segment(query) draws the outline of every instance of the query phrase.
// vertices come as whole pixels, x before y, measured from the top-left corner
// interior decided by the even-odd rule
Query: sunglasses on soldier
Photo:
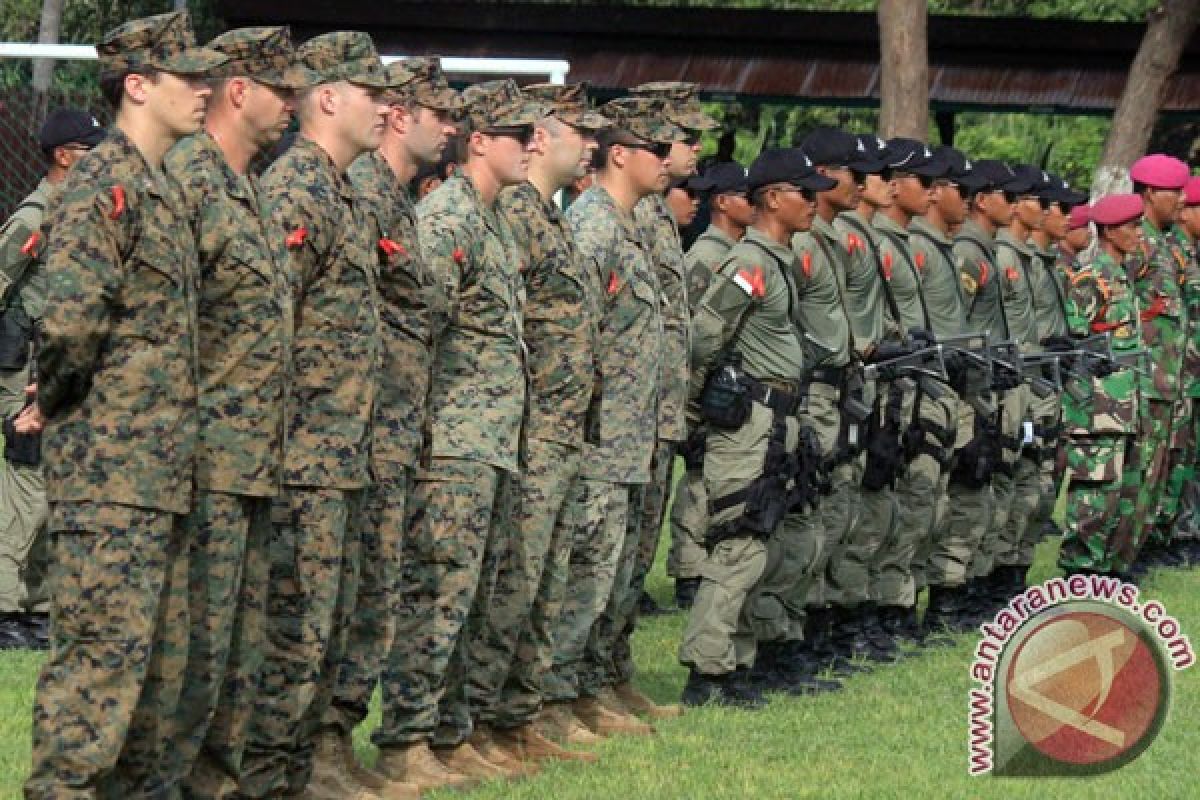
[[[650,142],[640,141],[642,142],[617,142],[617,144],[627,148],[646,151],[661,160],[669,157],[672,147],[672,143]]]
[[[532,141],[534,134],[534,127],[530,125],[524,126],[501,127],[486,129],[483,133],[489,136],[511,138],[515,140],[522,146],[526,146]]]

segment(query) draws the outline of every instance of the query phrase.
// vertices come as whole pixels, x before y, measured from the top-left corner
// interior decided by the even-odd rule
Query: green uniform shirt
[[[507,220],[527,265],[523,274],[526,295],[523,336],[528,351],[529,403],[525,436],[577,447],[583,446],[586,416],[593,397],[601,286],[579,252],[567,219],[554,202],[543,199],[534,185],[527,182],[501,191],[496,206]]]
[[[1023,242],[1018,242],[1007,228],[998,231],[996,238],[996,278],[1003,296],[1005,312],[1011,336],[1026,349],[1036,349],[1040,340],[1034,306],[1032,281],[1031,277],[1033,253]]]
[[[1183,271],[1182,294],[1187,316],[1187,330],[1181,378],[1185,395],[1189,397],[1200,397],[1200,263],[1198,263],[1195,243],[1180,226],[1176,226],[1172,232],[1185,259]]]
[[[525,300],[521,271],[525,261],[502,214],[488,205],[461,170],[422,200],[418,207],[419,240],[428,266],[445,291],[450,306],[446,324],[436,335],[428,413],[429,438],[426,446],[431,457],[469,459],[511,472],[518,470],[518,449],[526,398],[526,375],[523,361],[522,310]]]
[[[691,248],[687,251],[685,259],[688,283],[688,298],[691,306],[690,313],[694,316],[701,298],[707,290],[715,271],[725,258],[735,242],[728,234],[711,224],[693,243]]]
[[[0,230],[0,297],[6,298],[8,306],[20,306],[31,319],[39,320],[44,312],[46,292],[46,278],[44,266],[46,239],[44,225],[61,194],[63,183],[53,183],[43,178],[35,189],[19,205]]]
[[[1002,299],[1003,288],[997,275],[995,245],[993,237],[972,220],[966,219],[955,236],[953,249],[964,299],[967,305],[967,321],[973,330],[989,333],[993,340],[1008,340],[1012,335],[1006,318],[1005,305]]]
[[[1030,279],[1032,287],[1033,301],[1039,340],[1054,335],[1063,335],[1066,331],[1065,305],[1066,287],[1066,276],[1059,268],[1057,250],[1052,247],[1044,249],[1031,239],[1028,244],[1032,257],[1030,265]]]
[[[1149,373],[1141,378],[1141,390],[1144,397],[1172,403],[1179,394],[1187,321],[1181,284],[1186,258],[1175,240],[1143,218],[1143,251],[1135,255],[1131,269],[1142,318],[1141,333],[1144,346],[1149,352]]]
[[[569,208],[566,215],[581,254],[603,293],[596,364],[599,390],[588,417],[588,444],[583,448],[582,475],[587,478],[618,483],[642,484],[650,481],[650,463],[657,436],[658,383],[663,344],[663,326],[659,307],[660,297],[651,251],[632,215],[621,210],[605,189],[597,185],[586,190]]]
[[[844,254],[845,278],[845,308],[859,356],[864,358],[869,350],[878,345],[884,338],[899,336],[899,326],[890,311],[885,293],[886,289],[878,261],[878,235],[873,226],[855,210],[837,215],[834,220],[834,227],[839,237],[839,251]]]
[[[179,141],[166,156],[164,168],[180,187],[185,215],[192,222],[199,264],[199,295],[197,341],[199,353],[199,438],[196,454],[195,484],[202,489],[260,497],[275,496],[280,486],[283,445],[284,403],[288,391],[293,325],[291,292],[284,265],[285,251],[280,236],[269,234],[261,214],[254,178],[235,174],[210,134],[202,132]]]
[[[288,398],[283,480],[285,485],[351,490],[368,486],[371,423],[377,391],[380,342],[377,283],[378,269],[378,231],[366,215],[354,189],[325,150],[302,135],[268,170],[262,180],[262,201],[275,232],[286,248],[286,265],[295,306],[295,328],[292,353],[292,387]]]
[[[842,297],[842,287],[840,282],[844,280],[844,266],[838,262],[838,235],[833,226],[816,216],[811,230],[794,236],[791,245],[796,255],[793,265],[793,279],[797,290],[798,302],[795,314],[801,331],[809,334],[833,353],[822,360],[812,359],[811,367],[842,367],[848,365],[851,359],[850,328]]]
[[[94,504],[121,504],[180,514],[191,510],[197,425],[196,256],[194,237],[175,189],[160,170],[150,166],[130,139],[117,128],[105,140],[74,164],[52,217],[46,258],[47,300],[42,324],[38,368],[38,403],[48,420],[43,445],[47,497],[52,507],[66,504],[83,513]],[[74,519],[68,524],[84,524],[79,515],[56,509]]]
[[[925,309],[925,302],[922,291],[920,270],[912,254],[908,231],[885,214],[876,213],[871,221],[879,232],[879,256],[884,275],[901,317],[902,330],[906,333],[914,328],[928,330],[930,325]]]
[[[911,246],[915,263],[922,266],[922,286],[925,299],[925,306],[932,331],[939,337],[958,336],[970,332],[966,314],[967,310],[960,275],[955,260],[952,239],[920,216],[911,221],[909,242]]]

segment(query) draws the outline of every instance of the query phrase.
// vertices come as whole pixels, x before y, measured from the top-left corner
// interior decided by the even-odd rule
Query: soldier
[[[34,191],[20,202],[0,231],[0,418],[5,422],[4,458],[0,463],[0,649],[22,648],[47,649],[49,642],[47,598],[43,596],[46,506],[45,488],[40,463],[40,436],[16,434],[10,422],[31,400],[36,387],[30,387],[35,359],[34,333],[43,314],[46,288],[45,260],[46,223],[59,196],[69,170],[85,154],[104,139],[104,130],[90,113],[72,109],[59,109],[49,115],[39,132],[38,143],[50,166]]]
[[[1125,575],[1130,566],[1138,520],[1134,513],[1142,477],[1141,448],[1137,442],[1139,383],[1131,370],[1123,369],[1110,373],[1106,370],[1085,383],[1082,391],[1063,394],[1063,415],[1067,433],[1066,454],[1067,499],[1064,514],[1064,534],[1058,562],[1067,573],[1099,573]],[[1139,249],[1139,219],[1144,208],[1138,195],[1110,195],[1098,201],[1090,212],[1098,233],[1098,250],[1089,263],[1080,264],[1071,277],[1066,301],[1070,335],[1079,338],[1108,333],[1115,351],[1135,350],[1140,346],[1138,304],[1124,264]]]
[[[271,508],[270,591],[267,601],[267,644],[259,687],[241,767],[239,795],[258,798],[305,789],[313,797],[373,797],[345,772],[334,750],[316,747],[321,724],[333,694],[339,664],[344,657],[357,590],[364,494],[369,481],[371,419],[377,391],[380,335],[377,289],[380,243],[345,172],[357,157],[379,146],[385,124],[384,71],[369,36],[344,30],[315,37],[296,49],[303,67],[311,72],[311,82],[294,101],[301,129],[293,145],[269,167],[262,181],[262,199],[276,244],[282,246],[295,309],[290,390],[286,399],[282,488]]]
[[[793,236],[810,228],[815,212],[815,192],[832,189],[836,182],[815,172],[811,161],[798,149],[765,151],[750,167],[748,182],[757,214],[754,223],[721,265],[697,312],[693,359],[706,382],[700,408],[709,424],[704,457],[704,479],[712,513],[702,580],[679,651],[680,662],[691,669],[682,701],[689,706],[712,702],[754,710],[764,704],[760,690],[738,682],[737,671],[754,664],[756,632],[747,623],[754,613],[745,607],[768,566],[768,541],[791,506],[795,479],[792,455],[800,445],[801,422],[798,416],[805,362],[801,332],[796,323]],[[732,395],[737,403],[721,402]]]
[[[418,205],[418,234],[424,259],[448,298],[448,308],[435,330],[425,441],[413,491],[410,535],[404,539],[395,638],[403,647],[404,672],[385,682],[383,722],[372,738],[381,750],[377,769],[390,779],[414,783],[423,789],[517,774],[520,767],[493,762],[473,746],[487,747],[486,729],[475,729],[466,686],[471,669],[469,639],[481,628],[485,606],[492,601],[500,560],[509,544],[503,524],[511,509],[526,391],[521,307],[525,296],[520,274],[526,260],[495,203],[501,189],[526,181],[535,125],[545,108],[523,95],[512,80],[500,80],[472,86],[463,95],[468,129],[465,164]]]
[[[1172,551],[1175,556],[1188,559],[1193,564],[1200,560],[1200,526],[1196,515],[1200,508],[1200,486],[1197,482],[1196,458],[1200,451],[1200,330],[1200,264],[1198,260],[1197,243],[1200,239],[1200,178],[1192,177],[1184,187],[1183,200],[1175,233],[1188,259],[1183,290],[1188,310],[1189,331],[1184,364],[1185,393],[1188,400],[1188,426],[1180,425],[1185,450],[1180,469],[1172,477],[1175,481],[1171,488],[1175,494],[1178,512],[1173,528],[1173,540],[1176,544]]]
[[[1143,483],[1137,506],[1138,524],[1127,560],[1131,563],[1149,539],[1157,550],[1163,542],[1156,536],[1159,510],[1170,467],[1173,422],[1178,416],[1177,406],[1182,395],[1181,375],[1186,341],[1187,317],[1182,288],[1186,258],[1177,242],[1169,233],[1178,216],[1183,188],[1190,177],[1186,164],[1170,156],[1155,154],[1140,158],[1130,169],[1134,193],[1141,196],[1144,205],[1141,254],[1130,267],[1141,316],[1141,337],[1149,357],[1146,371],[1140,375],[1140,441],[1142,448]]]
[[[553,200],[555,195],[586,173],[596,146],[595,134],[609,126],[607,119],[588,109],[584,84],[525,86],[524,93],[548,105],[552,113],[536,123],[528,180],[500,192],[496,206],[510,226],[522,255],[525,298],[523,313],[529,387],[528,410],[522,432],[522,467],[510,516],[500,521],[506,543],[493,596],[480,628],[472,633],[467,692],[477,719],[476,736],[520,762],[543,759],[596,761],[596,754],[567,751],[542,735],[543,728],[565,739],[573,722],[552,707],[548,726],[533,726],[543,702],[543,680],[553,666],[553,625],[562,611],[571,555],[571,530],[565,508],[570,488],[580,473],[585,420],[594,389],[595,356],[601,288],[576,247],[568,222]]]
[[[179,142],[167,154],[163,167],[181,189],[181,208],[192,227],[198,259],[199,436],[195,471],[196,497],[184,523],[188,541],[190,635],[184,693],[170,733],[175,759],[171,779],[198,797],[229,797],[234,791],[250,710],[253,706],[263,643],[271,503],[281,480],[283,414],[292,334],[292,301],[277,236],[267,230],[258,198],[257,180],[248,174],[251,159],[276,143],[292,119],[292,91],[303,87],[308,75],[297,67],[288,29],[275,27],[232,30],[207,45],[230,59],[216,78],[203,130]]]
[[[167,792],[169,743],[162,734],[181,697],[188,643],[187,558],[183,518],[192,505],[193,453],[196,444],[195,249],[174,190],[161,172],[162,155],[181,137],[198,131],[211,90],[203,78],[226,57],[196,46],[186,11],[133,20],[107,33],[98,46],[102,90],[116,112],[115,128],[69,173],[52,219],[46,259],[47,293],[39,353],[37,399],[16,421],[20,434],[45,429],[45,470],[49,517],[52,651],[40,674],[34,708],[32,770],[24,790],[27,799],[68,796],[133,797]]]
[[[753,218],[753,209],[748,198],[747,170],[737,162],[717,162],[704,171],[702,189],[706,192],[710,214],[710,225],[698,238],[686,254],[690,313],[694,315],[699,300],[707,289],[714,271],[735,243],[740,240]],[[676,487],[671,513],[671,543],[666,572],[675,579],[675,597],[678,606],[684,610],[691,607],[700,582],[699,569],[705,557],[703,543],[707,528],[707,497],[703,494],[702,457],[704,433],[693,408],[688,411],[689,436],[679,449],[686,471]],[[693,379],[689,385],[694,396],[697,387]]]
[[[1090,208],[1085,201],[1071,208],[1069,213],[1064,236],[1059,240],[1057,248],[1058,256],[1057,264],[1068,284],[1074,272],[1079,265],[1079,259],[1091,244]]]
[[[567,217],[579,249],[602,293],[596,368],[597,391],[587,414],[581,474],[572,485],[567,512],[573,523],[573,540],[567,598],[554,631],[554,668],[545,685],[546,702],[571,705],[571,712],[594,733],[650,734],[654,729],[634,718],[614,694],[614,649],[624,630],[621,620],[631,619],[627,603],[636,604],[637,596],[617,595],[615,587],[629,587],[637,556],[636,537],[639,530],[628,525],[631,488],[648,482],[655,438],[662,337],[660,298],[650,247],[632,214],[636,203],[663,187],[673,144],[680,136],[679,129],[665,120],[662,101],[647,98],[622,98],[606,104],[600,112],[615,124],[598,136],[595,182],[568,208]],[[617,606],[618,598],[625,604],[624,613]]]
[[[355,757],[350,733],[366,719],[370,699],[380,676],[387,687],[402,682],[409,642],[394,642],[396,592],[409,503],[422,442],[432,349],[433,317],[445,310],[441,286],[423,260],[417,233],[417,214],[407,186],[422,165],[436,165],[456,129],[451,116],[462,106],[458,93],[449,87],[436,57],[395,61],[384,68],[389,109],[380,148],[360,156],[349,168],[349,176],[379,234],[378,247],[381,264],[379,287],[382,345],[379,397],[375,407],[370,467],[374,483],[368,493],[362,533],[362,571],[346,658],[339,667],[337,690],[324,724],[338,734],[328,746],[338,749],[346,768],[357,781],[390,797],[403,797],[404,790],[386,785],[387,779],[362,767]]]

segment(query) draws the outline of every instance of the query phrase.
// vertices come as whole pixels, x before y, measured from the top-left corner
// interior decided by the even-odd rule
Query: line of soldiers
[[[671,571],[691,612],[679,657],[691,670],[683,702],[759,707],[765,689],[800,694],[839,689],[838,677],[900,659],[899,640],[935,644],[939,629],[961,630],[1020,587],[1053,498],[1062,388],[1086,375],[1089,402],[1119,393],[1108,383],[1136,373],[1107,327],[1114,278],[1058,266],[1071,210],[1085,198],[1041,170],[967,159],[953,149],[820,128],[798,148],[766,151],[747,169],[724,163],[694,178],[700,134],[716,127],[687,83],[650,83],[593,111],[582,87],[486,82],[455,93],[432,58],[382,65],[368,35],[337,31],[293,48],[285,27],[234,29],[197,48],[185,11],[127,22],[99,43],[102,88],[117,114],[114,128],[71,166],[44,219],[20,248],[46,284],[29,404],[10,421],[13,440],[40,434],[47,500],[51,653],[38,680],[28,797],[416,797],[423,790],[535,773],[542,759],[594,761],[598,736],[654,734],[650,720],[680,715],[636,689],[631,643],[679,455],[687,466],[672,512]],[[1149,519],[1158,512],[1167,474],[1186,487],[1196,448],[1189,426],[1171,452],[1175,393],[1137,405],[1136,434],[1075,422],[1066,394],[1072,502],[1092,510],[1115,494]],[[1136,352],[1181,346],[1188,319],[1155,271],[1187,265],[1120,249],[1125,225],[1096,205],[1094,222],[1117,256],[1136,255]],[[685,257],[666,189],[678,184],[709,195],[714,224]],[[465,154],[458,170],[414,208],[405,187],[461,127]],[[1134,168],[1150,226],[1170,222],[1150,210],[1180,205],[1177,168]],[[383,699],[374,769],[358,763],[350,741],[377,686]],[[1095,477],[1101,448],[1125,444],[1125,435],[1158,471]],[[1093,556],[1122,534],[1079,525],[1070,530]],[[254,169],[296,117],[300,135],[258,178]],[[554,198],[592,169],[592,184],[562,212]],[[928,585],[930,610],[918,624],[915,597]],[[1119,570],[1101,557],[1070,569]]]

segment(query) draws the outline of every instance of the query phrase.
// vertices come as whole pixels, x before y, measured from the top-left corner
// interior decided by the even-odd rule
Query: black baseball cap
[[[923,142],[911,138],[895,137],[887,141],[888,168],[923,177],[932,178],[946,177],[950,170],[950,164]]]
[[[1088,195],[1071,187],[1068,181],[1059,176],[1052,173],[1047,173],[1052,187],[1044,195],[1050,200],[1068,206],[1074,206],[1084,203],[1088,200]]]
[[[988,185],[987,179],[975,171],[973,162],[961,151],[949,145],[939,145],[933,149],[935,156],[939,157],[947,163],[949,170],[943,177],[955,183],[969,191],[977,190]]]
[[[1047,172],[1032,165],[1024,164],[1013,165],[1013,171],[1016,176],[1030,183],[1030,188],[1025,193],[1041,198],[1050,199],[1050,194],[1056,186]]]
[[[74,109],[57,109],[49,115],[39,131],[38,139],[39,147],[44,151],[48,152],[59,146],[75,143],[95,148],[105,137],[106,132],[93,115],[85,111]]]
[[[977,188],[984,191],[1002,191],[1020,194],[1029,192],[1033,186],[1032,182],[1017,175],[1012,168],[1002,161],[991,159],[982,159],[974,162],[973,169],[980,179],[987,182]]]
[[[837,187],[837,182],[816,172],[813,162],[807,154],[799,148],[772,148],[762,152],[750,166],[748,173],[748,185],[751,192],[770,184],[790,184],[801,188],[821,192]]]
[[[814,165],[823,166],[846,167],[859,158],[858,137],[840,129],[824,126],[813,130],[801,141],[799,147]]]
[[[707,167],[701,174],[695,184],[700,190],[718,194],[734,193],[732,194],[746,193],[749,189],[747,169],[739,163],[734,161],[716,162]]]
[[[849,166],[856,172],[862,174],[878,174],[887,169],[892,156],[888,143],[876,134],[861,134],[856,137],[856,150],[855,159]]]

